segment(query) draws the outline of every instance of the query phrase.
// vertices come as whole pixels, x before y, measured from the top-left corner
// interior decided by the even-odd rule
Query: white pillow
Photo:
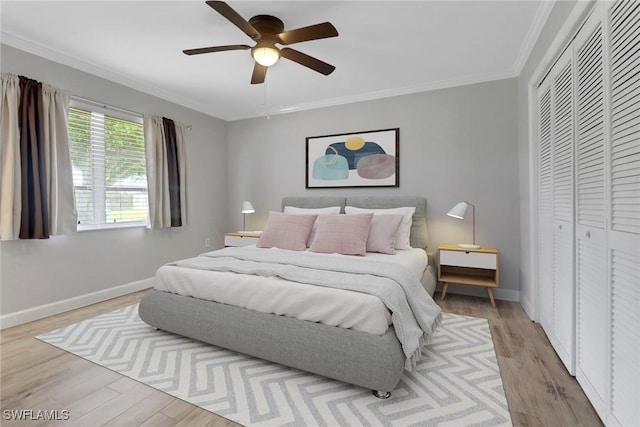
[[[371,209],[345,206],[345,214],[372,213],[375,215],[399,214],[403,216],[403,220],[398,228],[395,244],[395,249],[404,250],[411,249],[410,240],[410,234],[412,223],[412,218],[416,208],[414,207],[406,207],[383,209]]]
[[[320,208],[302,208],[290,206],[284,206],[284,213],[289,214],[317,215],[336,214],[340,214],[341,206],[335,206]],[[311,232],[307,241],[307,247],[310,247],[314,239],[316,232],[317,228],[317,224],[314,222]]]

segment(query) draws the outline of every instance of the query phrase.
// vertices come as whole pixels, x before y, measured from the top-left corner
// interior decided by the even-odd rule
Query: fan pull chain
[[[264,86],[264,103],[266,112],[266,116],[269,121],[270,118],[270,114],[268,100],[268,86],[270,78],[269,77],[269,73],[266,74],[263,86]]]

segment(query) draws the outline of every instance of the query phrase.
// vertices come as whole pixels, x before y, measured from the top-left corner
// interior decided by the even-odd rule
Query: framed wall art
[[[399,128],[310,137],[306,137],[306,188],[341,188],[364,187],[399,187]]]

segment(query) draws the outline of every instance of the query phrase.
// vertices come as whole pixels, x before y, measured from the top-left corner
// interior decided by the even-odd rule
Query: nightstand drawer
[[[497,267],[497,254],[472,252],[458,251],[440,250],[440,258],[439,263],[443,265],[487,269],[495,270]]]
[[[234,247],[252,245],[257,243],[259,237],[253,236],[243,236],[229,235],[225,235],[224,242],[225,246],[236,246]]]

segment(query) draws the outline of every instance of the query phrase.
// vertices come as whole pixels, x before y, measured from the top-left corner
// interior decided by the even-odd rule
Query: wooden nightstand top
[[[497,254],[498,252],[497,248],[483,246],[477,249],[473,248],[463,248],[455,244],[443,243],[439,245],[439,250],[459,251],[464,252],[490,253]]]
[[[225,236],[244,237],[259,237],[262,235],[262,231],[238,231],[234,232],[229,232],[225,233]]]

